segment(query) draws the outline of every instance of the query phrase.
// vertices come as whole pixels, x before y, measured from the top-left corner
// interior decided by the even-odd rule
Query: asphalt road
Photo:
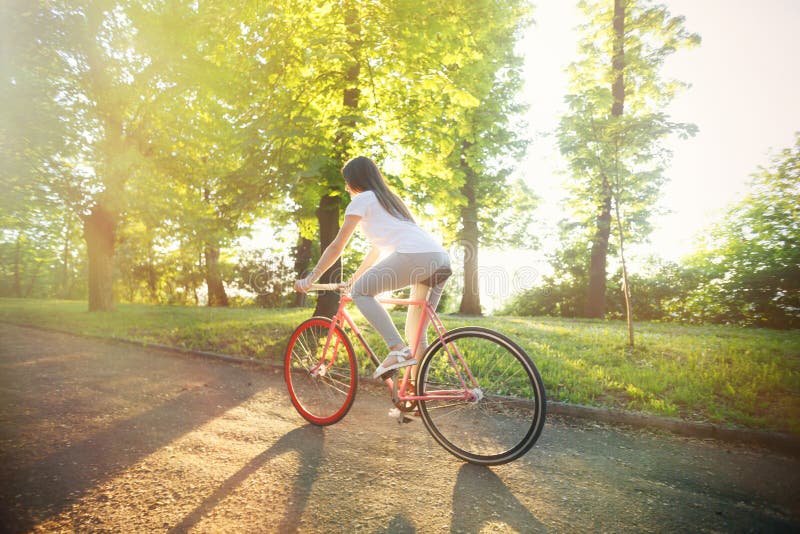
[[[421,422],[399,425],[387,416],[391,403],[377,391],[361,389],[353,409],[341,423],[324,429],[305,425],[289,403],[281,375],[276,369],[228,363],[164,351],[0,324],[0,532],[85,532],[354,532],[800,532],[800,460],[763,451],[551,416],[538,443],[524,458],[508,465],[485,469],[462,463],[439,447],[427,434]]]

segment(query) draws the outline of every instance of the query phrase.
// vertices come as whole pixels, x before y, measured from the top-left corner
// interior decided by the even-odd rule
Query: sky
[[[794,133],[800,130],[800,71],[797,58],[800,48],[800,0],[661,0],[672,14],[685,16],[685,28],[702,36],[702,45],[693,49],[678,51],[669,58],[663,69],[664,76],[690,83],[691,87],[679,95],[667,111],[674,120],[695,123],[700,130],[695,137],[668,143],[673,152],[672,164],[665,174],[668,182],[663,191],[663,206],[671,213],[653,218],[655,228],[650,245],[632,251],[642,256],[651,253],[674,261],[693,251],[695,237],[721,216],[724,208],[743,196],[749,176],[761,166],[768,166],[772,155],[794,144]],[[581,22],[581,14],[570,0],[535,0],[534,25],[528,29],[520,49],[525,59],[525,91],[523,97],[531,106],[527,117],[534,143],[518,171],[542,199],[541,217],[553,224],[563,213],[557,202],[562,197],[560,169],[563,165],[553,139],[545,134],[553,131],[565,109],[563,98],[567,91],[567,78],[562,69],[575,59],[577,38],[574,28]],[[552,241],[554,228],[548,223],[542,231],[544,239]]]

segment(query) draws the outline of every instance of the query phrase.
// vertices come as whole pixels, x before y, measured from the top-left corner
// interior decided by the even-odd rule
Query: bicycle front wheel
[[[335,423],[345,416],[354,402],[358,378],[356,360],[352,344],[341,329],[337,327],[331,332],[331,320],[324,317],[314,317],[301,324],[291,336],[285,355],[284,369],[285,379],[292,403],[303,418],[313,424],[323,426]]]
[[[460,459],[480,465],[497,465],[509,462],[522,456],[534,445],[544,425],[546,400],[543,383],[536,367],[524,351],[506,336],[485,328],[467,327],[453,330],[444,335],[444,345],[440,339],[428,349],[419,367],[417,376],[418,394],[427,398],[419,403],[421,416],[426,427],[437,442]],[[452,398],[465,392],[459,375],[464,381],[471,398],[467,400]]]

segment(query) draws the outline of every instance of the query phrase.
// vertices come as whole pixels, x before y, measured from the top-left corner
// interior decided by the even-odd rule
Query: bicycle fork
[[[324,377],[327,373],[328,369],[334,365],[340,342],[339,337],[334,335],[334,332],[337,326],[337,320],[334,318],[331,323],[322,353],[317,364],[313,366],[309,369],[309,374],[313,377]],[[331,343],[333,339],[333,346],[331,351]]]

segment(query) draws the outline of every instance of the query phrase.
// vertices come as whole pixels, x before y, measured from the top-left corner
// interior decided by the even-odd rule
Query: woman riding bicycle
[[[449,271],[450,259],[443,247],[417,225],[403,201],[392,191],[374,162],[367,157],[355,157],[344,165],[342,172],[351,201],[345,211],[344,222],[336,237],[324,251],[317,264],[308,276],[295,282],[295,290],[305,292],[339,258],[356,228],[360,225],[372,247],[350,281],[352,299],[363,315],[384,339],[390,352],[373,374],[376,378],[391,370],[417,364],[414,354],[422,355],[428,346],[424,330],[418,341],[414,339],[423,309],[419,306],[409,306],[404,333],[410,345],[416,345],[417,349],[414,353],[403,340],[387,312],[375,299],[377,294],[411,286],[411,300],[428,300],[435,309],[441,296],[444,284],[443,280],[431,280],[435,273]],[[376,264],[379,258],[386,254],[385,258]]]

